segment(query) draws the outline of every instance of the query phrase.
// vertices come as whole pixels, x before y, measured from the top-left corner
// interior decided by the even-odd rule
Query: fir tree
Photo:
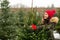
[[[9,4],[8,0],[3,0],[1,3],[1,13],[2,11],[0,18],[0,39],[5,40],[6,40],[10,39],[11,40],[11,39],[14,40],[15,40],[17,35],[18,35],[19,28],[18,27],[19,19],[18,15],[14,14],[10,12]]]

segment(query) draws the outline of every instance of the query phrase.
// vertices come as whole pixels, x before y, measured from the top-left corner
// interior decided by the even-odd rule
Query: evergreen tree
[[[57,15],[57,16],[59,19],[58,26],[60,26],[60,10],[58,10]]]
[[[55,27],[60,34],[60,9],[58,9],[57,12],[56,16],[59,18],[59,21],[56,27]]]
[[[49,29],[48,32],[45,30],[47,29],[43,27],[41,30],[40,28],[37,30],[32,30],[31,26],[32,24],[36,24],[37,28],[38,26],[42,26],[37,22],[41,21],[40,17],[41,16],[36,14],[37,10],[33,10],[33,13],[32,11],[26,12],[23,10],[18,10],[20,11],[16,13],[15,11],[15,13],[10,11],[9,4],[8,0],[3,0],[1,3],[1,11],[2,9],[1,13],[2,12],[0,16],[0,39],[5,40],[9,40],[7,39],[12,40],[48,40],[47,34],[46,33],[49,33]],[[44,25],[43,24],[43,26],[44,26]]]
[[[0,39],[5,40],[6,40],[10,39],[11,40],[11,39],[14,40],[15,40],[17,35],[18,35],[19,27],[18,29],[19,19],[18,15],[14,14],[10,12],[9,4],[8,0],[3,0],[1,3],[1,9],[2,13],[0,17]]]

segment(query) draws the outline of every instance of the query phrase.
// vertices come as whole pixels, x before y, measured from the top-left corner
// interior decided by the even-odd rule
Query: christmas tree
[[[9,4],[8,0],[3,0],[1,3],[1,13],[2,11],[0,18],[0,39],[5,40],[6,40],[10,39],[11,40],[11,39],[14,40],[15,40],[17,35],[18,35],[18,30],[19,30],[18,26],[17,26],[19,22],[17,21],[19,21],[18,17],[19,19],[18,15],[14,14],[11,12],[10,11]]]

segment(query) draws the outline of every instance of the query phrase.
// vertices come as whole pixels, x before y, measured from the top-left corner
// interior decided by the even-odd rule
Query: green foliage
[[[55,28],[60,34],[60,8],[57,12],[57,15],[56,15],[59,19],[59,21],[56,27]]]
[[[10,11],[9,4],[8,0],[3,0],[3,2],[1,2],[1,7],[2,13],[0,15],[0,39],[5,40],[9,40],[7,39],[12,40],[48,40],[47,33],[49,33],[49,31],[46,32],[45,28],[38,30],[35,31],[31,29],[30,25],[31,27],[31,24],[35,23],[33,24],[36,24],[38,27],[40,24],[41,23],[37,23],[41,21],[41,17],[39,13],[37,15],[37,10],[33,10],[33,13],[32,11],[26,12],[23,10],[22,9],[17,12],[15,12],[15,13]]]
[[[57,25],[60,26],[60,11],[59,9],[57,15],[59,19],[59,21]]]
[[[3,2],[1,4],[1,8],[2,12],[0,18],[0,39],[5,40],[11,39],[15,40],[16,36],[18,35],[19,27],[18,28],[19,22],[19,18],[17,14],[15,14],[11,13],[9,9],[10,9],[8,5],[9,5],[9,2],[7,0],[3,0]]]
[[[21,17],[23,18],[22,20],[24,21],[20,21],[21,23],[23,23],[23,26],[20,23],[21,27],[20,27],[20,32],[19,32],[18,40],[48,40],[49,39],[48,37],[47,34],[49,34],[49,30],[47,32],[45,28],[38,30],[35,31],[31,29],[30,25],[31,26],[31,24],[33,24],[33,23],[35,24],[38,25],[38,21],[40,21],[41,19],[37,19],[41,17],[36,15],[36,11],[35,12],[32,12],[30,11],[27,13],[22,10],[21,10],[21,12],[18,13],[21,14],[19,15],[20,16],[20,20],[21,20]],[[24,15],[23,15],[24,14]],[[21,15],[21,16],[20,15]],[[37,17],[37,18],[36,18]]]
[[[33,31],[35,30],[33,30],[28,26],[27,27],[23,27],[21,32],[24,34],[21,34],[22,36],[21,35],[19,40],[51,40],[49,39],[50,35],[49,37],[50,33],[50,32],[47,28],[47,31],[45,27],[43,27],[43,29]]]

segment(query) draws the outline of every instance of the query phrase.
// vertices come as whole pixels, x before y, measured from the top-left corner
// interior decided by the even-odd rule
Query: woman
[[[49,29],[45,31],[48,31],[45,33],[49,34],[47,36],[49,40],[53,40],[53,36],[52,31],[53,31],[55,26],[58,22],[59,21],[58,17],[54,16],[56,15],[56,11],[54,10],[46,10],[44,14],[42,20],[42,22],[45,26],[45,28]],[[49,31],[50,31],[50,32],[49,33]]]
[[[53,16],[54,18],[55,12],[55,10],[46,10],[43,16],[42,22],[44,23],[42,24],[49,24],[50,22],[50,20]]]
[[[43,13],[42,24],[45,24],[56,23],[54,24],[58,23],[58,19],[59,21],[58,17],[55,17],[56,13],[56,11],[54,10],[46,10],[44,14]],[[37,26],[34,24],[32,24],[32,29],[35,30],[37,29]]]
[[[42,26],[41,24],[39,27],[35,25],[37,24],[33,23],[31,27],[32,27],[32,28],[37,34],[40,33],[40,35],[41,39],[39,40],[53,40],[53,37],[52,32],[56,23],[58,23],[58,19],[59,21],[58,17],[55,17],[56,11],[54,10],[46,10],[43,16],[42,20],[42,24],[45,24]],[[37,30],[38,30],[38,31],[37,32]],[[51,32],[51,30],[52,30],[52,31]]]

